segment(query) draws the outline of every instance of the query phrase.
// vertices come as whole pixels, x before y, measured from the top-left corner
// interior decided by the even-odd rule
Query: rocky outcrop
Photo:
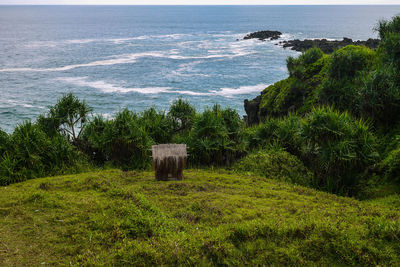
[[[262,96],[260,95],[258,96],[252,100],[245,99],[244,102],[244,108],[247,115],[245,117],[246,124],[250,126],[251,125],[258,124],[259,122],[259,116],[258,114]]]
[[[343,37],[343,40],[312,39],[301,40],[295,39],[297,40],[281,41],[275,45],[281,45],[285,48],[290,48],[293,50],[301,52],[311,48],[316,47],[320,48],[323,52],[328,54],[348,45],[363,45],[371,49],[376,50],[380,42],[380,39],[369,39],[365,41],[353,41],[352,39]],[[245,99],[244,102],[244,107],[246,114],[245,119],[247,124],[250,125],[258,124],[260,122],[260,118],[264,117],[262,107],[260,111],[260,108],[261,103],[263,95],[267,92],[262,91],[260,95],[255,98],[251,100]],[[274,40],[279,38],[282,33],[277,31],[260,31],[249,34],[243,38],[248,39],[256,38],[264,41],[267,39]]]
[[[258,39],[264,41],[268,39],[269,40],[275,40],[279,38],[282,34],[281,32],[277,31],[270,31],[266,30],[268,31],[260,31],[251,33],[247,35],[243,38],[244,40],[251,39]]]
[[[340,41],[338,40],[316,39],[309,39],[301,40],[295,39],[297,40],[281,41],[279,44],[286,48],[290,48],[296,51],[304,51],[311,48],[316,47],[320,48],[324,53],[331,53],[336,50],[348,45],[363,45],[367,47],[375,50],[378,46],[380,41],[379,39],[369,39],[365,41],[354,41],[349,38],[344,38]]]

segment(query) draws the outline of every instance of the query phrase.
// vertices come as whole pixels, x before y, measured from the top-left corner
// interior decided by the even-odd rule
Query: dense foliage
[[[0,131],[0,150],[1,154],[0,163],[0,184],[4,185],[7,184],[52,174],[68,172],[78,169],[82,166],[83,157],[74,146],[70,143],[68,139],[59,134],[50,137],[43,132],[39,126],[29,122],[25,122],[15,128],[14,132],[10,135]]]
[[[377,27],[381,40],[377,52],[361,46],[346,46],[327,56],[317,47],[304,51],[298,58],[288,57],[287,62],[289,77],[270,86],[263,91],[258,112],[261,124],[247,127],[236,111],[216,104],[199,113],[187,100],[177,99],[166,112],[152,107],[138,114],[124,108],[109,119],[91,114],[92,108],[72,94],[65,95],[34,123],[27,122],[17,127],[11,135],[0,131],[0,184],[7,184],[27,179],[69,171],[79,171],[79,166],[91,164],[98,166],[114,165],[123,169],[145,169],[151,166],[150,148],[152,144],[171,143],[186,143],[189,150],[189,166],[213,166],[232,167],[238,171],[251,172],[270,177],[277,177],[331,192],[357,196],[369,186],[379,187],[385,184],[399,184],[400,165],[398,137],[400,133],[400,16],[388,21],[381,21]],[[370,181],[380,181],[378,186]]]

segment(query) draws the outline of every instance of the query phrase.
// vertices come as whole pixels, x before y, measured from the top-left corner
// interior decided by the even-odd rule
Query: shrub
[[[362,116],[372,118],[377,126],[392,127],[396,125],[399,119],[400,103],[400,17],[398,16],[389,21],[381,21],[376,29],[379,33],[382,39],[379,46],[377,54],[379,59],[376,70],[371,72],[364,78],[362,87],[360,93],[360,110]]]
[[[193,124],[195,118],[196,112],[195,107],[191,106],[189,102],[180,98],[176,100],[175,100],[170,107],[168,114],[168,116],[172,119],[175,133],[182,133],[186,132],[190,130]]]
[[[142,112],[138,118],[138,122],[141,127],[152,139],[156,144],[168,143],[171,141],[174,131],[174,127],[172,119],[163,112],[158,111],[153,107],[143,112]]]
[[[59,174],[75,172],[82,171],[82,167],[84,170],[88,166],[88,162],[86,156],[81,153],[75,146],[73,146],[66,137],[59,134],[50,139],[51,148],[47,151],[46,161],[47,159],[48,169],[46,175],[53,174]]]
[[[77,168],[78,163],[84,160],[77,150],[73,147],[65,137],[58,135],[51,138],[44,133],[39,126],[29,122],[25,122],[15,128],[14,132],[9,138],[9,144],[0,161],[0,184],[7,184],[24,180],[58,173],[62,173],[71,168]]]
[[[261,150],[251,153],[234,165],[235,170],[243,172],[251,172],[264,177],[288,181],[300,185],[312,185],[312,173],[306,169],[303,164],[298,158],[278,147],[274,147],[265,150]]]
[[[301,147],[301,158],[306,165],[313,170],[321,188],[336,193],[353,193],[362,178],[365,171],[370,165],[374,163],[378,156],[376,148],[376,140],[370,131],[367,123],[362,120],[353,119],[347,112],[340,113],[329,107],[315,109],[302,121],[301,132],[299,136]]]
[[[304,52],[297,58],[289,57],[286,62],[287,66],[290,76],[293,76],[301,79],[302,78],[306,75],[307,69],[310,65],[316,62],[324,56],[324,55],[323,51],[319,48],[314,47],[314,48],[309,49]]]
[[[39,117],[38,124],[48,135],[53,136],[57,132],[61,133],[68,136],[72,138],[73,143],[78,146],[80,145],[81,137],[82,132],[88,116],[92,110],[92,108],[88,106],[86,102],[79,100],[76,96],[71,93],[69,93],[60,98],[55,106],[51,107],[47,116],[43,116]]]
[[[330,78],[338,80],[345,79],[351,79],[355,77],[357,73],[363,70],[367,70],[374,64],[375,60],[375,52],[367,47],[360,46],[349,45],[345,47],[336,51],[332,54],[332,58],[328,73],[329,73]]]
[[[400,33],[400,16],[394,16],[391,21],[385,20],[383,20],[379,21],[377,26],[375,27],[375,31],[378,31],[379,35],[382,40],[387,38],[387,35],[391,33]]]
[[[25,177],[28,179],[43,176],[45,173],[46,154],[49,150],[51,146],[50,140],[42,130],[37,126],[29,122],[26,122],[16,127],[11,137],[12,147],[12,157],[17,160],[18,171],[23,172]]]
[[[290,78],[283,80],[269,86],[263,91],[260,106],[260,117],[263,118],[271,116],[282,116],[287,114],[290,104],[285,101],[287,97],[290,92],[290,87],[293,80]]]
[[[1,156],[8,150],[9,144],[9,135],[5,132],[0,129],[0,156]]]
[[[109,159],[109,155],[107,154],[106,147],[105,129],[109,129],[111,126],[107,125],[112,121],[106,121],[102,116],[98,115],[93,118],[86,126],[82,134],[83,143],[84,151],[95,163],[99,164],[103,164]]]
[[[317,93],[318,101],[322,104],[332,105],[341,111],[348,111],[357,116],[360,114],[359,107],[359,103],[360,91],[363,86],[363,79],[374,67],[376,53],[372,50],[365,47],[350,45],[338,50],[332,54],[332,58],[328,70],[328,77],[323,82],[321,87]]]
[[[22,179],[19,174],[17,168],[17,162],[8,152],[4,153],[0,159],[0,185],[6,185],[20,181]]]
[[[389,181],[393,181],[399,183],[400,185],[400,147],[395,148],[397,149],[392,150],[382,162],[381,162],[380,166],[384,172],[386,177]]]
[[[100,163],[104,163],[104,161],[111,161],[116,165],[126,169],[139,169],[146,168],[150,163],[150,155],[149,150],[152,144],[152,140],[141,126],[137,115],[126,109],[124,109],[118,113],[114,119],[109,121],[106,121],[100,117],[96,117],[86,128],[83,134],[87,149],[94,159]]]
[[[399,68],[400,66],[400,33],[388,33],[385,38],[381,41],[379,52],[381,53],[385,63],[389,64],[393,64],[395,67]]]
[[[327,71],[327,67],[330,63],[330,56],[324,54],[320,48],[313,48],[304,52],[297,58],[289,57],[287,60],[287,66],[290,76],[286,79],[269,86],[262,92],[262,96],[260,106],[259,116],[263,118],[271,116],[278,117],[284,116],[291,112],[299,112],[303,114],[310,111],[313,104],[316,100],[315,90],[322,82],[326,76]]]
[[[199,114],[195,120],[193,127],[189,135],[189,146],[191,158],[195,164],[202,164],[221,165],[223,164],[230,165],[234,160],[242,155],[245,149],[242,130],[244,126],[244,122],[240,118],[236,111],[229,109],[223,109],[218,105],[214,105],[213,109],[207,109],[201,114]]]
[[[288,117],[279,119],[273,118],[267,118],[265,122],[253,128],[251,133],[247,136],[250,149],[265,148],[272,144],[277,144],[292,153],[296,153],[298,145],[297,135],[300,130],[301,122],[300,124],[301,118],[295,115],[291,114]]]
[[[360,111],[362,116],[373,119],[376,124],[382,126],[391,126],[397,124],[400,114],[400,87],[396,83],[394,78],[396,70],[392,67],[388,67],[384,69],[380,68],[372,72],[365,78],[363,87],[361,88],[359,100],[360,104]]]

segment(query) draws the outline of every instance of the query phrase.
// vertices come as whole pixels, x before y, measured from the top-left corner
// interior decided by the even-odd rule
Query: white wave
[[[0,69],[0,72],[38,72],[61,71],[65,71],[80,68],[86,67],[107,66],[121,64],[126,64],[135,63],[137,59],[144,57],[154,57],[174,59],[180,60],[189,59],[201,59],[224,58],[231,58],[243,56],[254,53],[255,52],[249,51],[244,51],[241,49],[237,49],[233,51],[229,54],[210,54],[202,56],[183,56],[176,54],[179,52],[174,49],[168,52],[156,52],[158,51],[138,53],[125,54],[113,56],[109,59],[100,60],[87,63],[79,64],[67,65],[62,67],[48,68],[10,68]]]
[[[85,39],[72,39],[53,41],[37,41],[26,44],[25,46],[30,47],[55,47],[59,45],[78,44],[85,44],[95,42],[111,42],[116,44],[120,44],[128,41],[137,40],[144,40],[154,38],[161,38],[178,39],[182,37],[189,36],[191,36],[191,34],[168,34],[164,35],[145,35],[133,37],[117,38],[113,38],[95,39],[91,38]]]
[[[72,44],[85,44],[95,42],[99,40],[97,39],[78,39],[74,40],[66,40],[65,43]]]
[[[319,40],[326,39],[328,41],[342,41],[343,39],[344,38],[338,39],[340,38],[328,38],[323,37],[319,38],[303,38],[302,40],[308,39],[309,40]]]
[[[88,81],[88,77],[64,77],[62,78],[57,78],[58,81],[60,81],[78,86],[85,87],[89,87],[97,89],[105,93],[124,93],[135,92],[145,94],[156,94],[160,93],[167,92],[173,88],[167,87],[155,87],[135,88],[123,87],[112,84],[101,80],[97,81]]]
[[[12,68],[0,69],[0,72],[25,72],[29,71],[36,72],[42,72],[63,71],[70,70],[82,67],[106,66],[110,65],[135,63],[137,59],[143,57],[165,57],[165,54],[158,52],[146,52],[144,53],[137,53],[120,55],[110,59],[95,61],[89,63],[69,65],[61,67],[49,68]]]
[[[175,40],[184,37],[188,36],[192,36],[192,34],[167,34],[163,35],[145,35],[134,37],[129,38],[113,39],[107,39],[112,41],[119,40],[125,41],[134,40],[139,40],[156,39],[154,38],[161,39],[173,39]],[[106,38],[105,40],[107,40]]]
[[[169,93],[173,93],[186,95],[197,96],[210,96],[214,95],[214,93],[208,92],[198,92],[186,90],[179,91],[177,90],[175,91],[169,91]]]
[[[94,88],[106,93],[124,93],[135,92],[143,94],[175,93],[180,94],[196,96],[216,96],[231,97],[237,95],[250,94],[248,93],[260,92],[268,86],[267,84],[260,84],[252,86],[243,86],[236,88],[222,88],[219,90],[213,90],[206,92],[202,92],[186,90],[174,90],[170,87],[153,87],[135,88],[123,87],[116,85],[112,84],[102,80],[96,81],[89,81],[87,77],[60,77],[55,80],[60,81],[70,84],[83,87],[89,87]]]
[[[237,88],[222,88],[218,91],[210,91],[216,95],[218,95],[226,97],[230,97],[236,95],[248,94],[256,92],[259,92],[266,88],[269,85],[265,84],[256,84],[258,85],[250,86],[241,86]]]
[[[191,59],[206,59],[225,58],[233,58],[247,55],[255,53],[255,51],[245,51],[242,49],[235,49],[237,50],[231,49],[233,50],[229,52],[231,53],[223,54],[210,54],[199,56],[190,56],[172,55],[166,56],[167,58],[180,60]]]
[[[109,41],[115,44],[121,44],[132,40],[136,40],[138,38],[118,38],[114,39],[109,39]]]
[[[220,96],[229,98],[234,96],[237,95],[241,95],[248,94],[256,92],[260,92],[270,85],[267,84],[257,84],[259,85],[249,86],[243,86],[236,88],[222,88],[219,90],[213,90],[206,92],[199,92],[183,90],[184,91],[169,91],[169,93],[175,93],[188,95],[197,96]]]
[[[75,44],[84,44],[102,41],[99,39],[72,39],[70,40],[50,41],[37,41],[29,43],[24,46],[29,47],[34,47],[32,48],[41,47],[54,47],[62,45]]]
[[[22,101],[19,101],[8,99],[6,100],[5,101],[5,105],[1,104],[0,105],[1,108],[11,107],[22,106],[20,107],[31,108],[35,108],[44,109],[44,107],[40,106],[35,106],[26,102]]]
[[[241,39],[245,36],[251,32],[245,33],[233,33],[235,34],[229,33],[228,32],[226,33],[209,34],[207,34],[213,36],[211,37],[222,38],[231,38],[236,40],[237,39]]]
[[[49,72],[66,71],[78,68],[85,67],[106,66],[120,64],[126,64],[135,63],[139,58],[146,57],[154,57],[174,59],[178,60],[195,59],[204,59],[227,58],[233,58],[247,55],[255,53],[255,51],[247,51],[242,47],[233,45],[231,49],[228,53],[224,54],[210,54],[198,56],[183,56],[178,54],[180,50],[174,49],[167,52],[154,51],[138,53],[125,54],[117,55],[113,56],[108,59],[100,60],[87,63],[68,65],[60,67],[48,68],[10,68],[0,69],[0,72]]]
[[[132,37],[112,38],[106,38],[100,39],[96,38],[80,39],[72,39],[52,41],[37,41],[29,43],[24,46],[29,47],[55,47],[64,45],[79,44],[86,44],[96,42],[110,42],[116,44],[122,44],[126,42],[137,40],[160,39],[168,39],[177,40],[186,37],[194,36],[191,34],[175,33],[177,34],[150,35],[144,35]],[[246,33],[239,33],[233,34],[226,32],[227,33],[211,34],[197,34],[197,36],[201,35],[220,38],[213,41],[222,42],[228,39],[241,39]],[[209,40],[202,40],[198,41],[187,41],[176,44],[179,46],[189,46],[195,43],[199,44],[199,48],[206,47],[207,49]]]

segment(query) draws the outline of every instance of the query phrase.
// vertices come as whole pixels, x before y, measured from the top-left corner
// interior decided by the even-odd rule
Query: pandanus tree
[[[72,139],[73,144],[79,147],[81,143],[81,135],[88,117],[92,110],[92,108],[88,106],[86,102],[81,100],[77,97],[71,93],[69,93],[60,98],[55,106],[51,107],[47,116],[42,116],[38,119],[38,123],[45,132],[49,135],[53,135],[58,132],[68,136]]]
[[[193,125],[196,114],[196,111],[194,107],[187,101],[180,98],[173,102],[169,110],[168,114],[171,119],[172,119],[174,127],[174,131],[177,133],[183,133],[189,131]]]

